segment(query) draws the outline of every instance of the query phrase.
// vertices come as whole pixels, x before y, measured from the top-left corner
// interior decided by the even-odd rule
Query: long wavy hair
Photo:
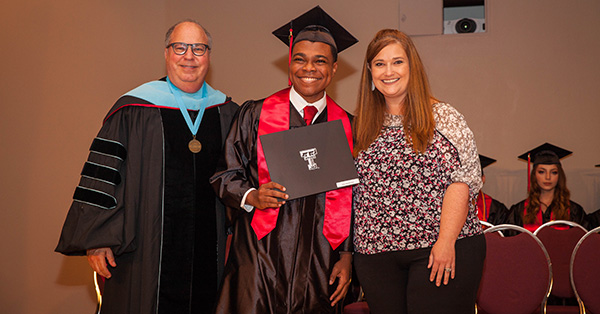
[[[411,143],[415,152],[424,152],[433,136],[435,127],[432,105],[432,101],[437,101],[432,95],[428,79],[423,65],[415,46],[409,36],[397,30],[391,29],[383,29],[378,32],[368,46],[363,66],[357,106],[353,127],[354,137],[356,141],[353,152],[354,157],[367,148],[379,135],[383,125],[386,106],[384,95],[376,89],[372,90],[372,78],[370,67],[372,61],[382,49],[391,44],[397,43],[402,46],[408,57],[409,71],[409,77],[406,96],[403,108],[403,125],[407,140]]]
[[[566,176],[562,167],[561,164],[557,164],[558,172],[558,181],[554,190],[553,199],[551,205],[552,209],[553,219],[558,220],[570,220],[570,215],[569,211],[570,205],[570,192],[567,187],[566,182]],[[541,188],[538,182],[535,174],[540,164],[535,164],[530,174],[530,188],[527,199],[527,204],[525,212],[523,215],[523,220],[524,224],[531,224],[535,222],[537,215],[540,210],[541,203],[539,199],[541,192]]]

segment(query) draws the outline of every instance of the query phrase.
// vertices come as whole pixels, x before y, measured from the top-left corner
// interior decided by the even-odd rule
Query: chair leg
[[[98,281],[98,276],[96,272],[94,271],[93,275],[94,277],[94,285],[96,293],[97,299],[97,306],[95,314],[100,314],[101,307],[102,303],[102,295],[100,287]]]

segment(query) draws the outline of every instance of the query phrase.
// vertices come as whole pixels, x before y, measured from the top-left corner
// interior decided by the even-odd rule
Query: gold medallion
[[[193,153],[197,153],[201,151],[202,147],[201,143],[197,140],[195,138],[191,140],[188,145],[189,150]]]

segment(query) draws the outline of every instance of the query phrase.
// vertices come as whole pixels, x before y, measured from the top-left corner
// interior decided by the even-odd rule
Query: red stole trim
[[[477,202],[478,216],[479,220],[484,221],[488,221],[489,215],[489,210],[491,206],[492,200],[492,198],[488,195],[480,191],[477,198]],[[484,201],[485,198],[485,203]]]
[[[531,158],[530,153],[528,153],[527,158],[527,193],[531,192],[530,191],[531,181],[530,183],[531,174],[530,170],[531,162]]]
[[[290,105],[289,97],[290,87],[270,96],[263,101],[258,128],[257,145],[257,157],[259,184],[261,185],[271,181],[259,136],[289,129]],[[326,192],[325,215],[324,220],[323,233],[334,250],[349,236],[350,230],[352,195],[352,186]],[[251,225],[259,240],[272,231],[276,225],[279,208],[255,209]],[[346,112],[334,102],[331,98],[327,97],[327,115],[328,121],[341,119],[344,127],[349,146],[352,152],[353,145],[351,126]]]
[[[533,233],[536,230],[543,224],[542,210],[540,205],[540,207],[537,214],[536,215],[536,219],[534,223],[530,224],[525,224],[523,221],[523,227]],[[526,199],[524,203],[523,218],[527,213],[528,199],[527,201]],[[553,220],[552,218],[553,214],[551,212],[551,220]]]
[[[532,224],[527,224],[523,223],[523,227],[533,233],[536,230],[544,223],[543,221],[541,205],[536,216],[536,221]],[[526,199],[524,203],[523,217],[526,215],[528,202]],[[554,219],[554,215],[551,211],[550,217],[550,221],[556,220]],[[554,227],[557,229],[561,230],[566,228],[556,227]],[[570,209],[568,209],[568,214],[570,218]]]

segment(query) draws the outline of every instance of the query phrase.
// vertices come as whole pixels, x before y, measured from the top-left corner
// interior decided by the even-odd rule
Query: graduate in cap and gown
[[[591,230],[597,227],[600,227],[600,209],[595,210],[597,211],[592,212],[587,215],[588,217],[589,230]],[[598,164],[594,166],[597,168],[600,168],[600,164]],[[600,191],[597,192],[600,193]]]
[[[567,186],[565,173],[559,159],[569,156],[572,152],[548,143],[545,143],[517,157],[528,162],[528,166],[533,162],[533,168],[529,174],[528,185],[528,194],[527,198],[511,207],[507,223],[522,226],[532,232],[544,223],[553,220],[568,220],[579,224],[588,229],[588,224],[585,212],[581,206],[570,199],[570,192]]]
[[[485,221],[490,223],[494,225],[499,224],[506,220],[508,213],[508,209],[504,204],[488,195],[484,193],[482,188],[479,192],[476,201],[477,209],[478,213],[477,214],[480,221]],[[496,160],[480,154],[479,155],[481,166],[482,181],[485,185],[486,177],[483,169],[496,161]]]
[[[285,192],[285,187],[270,180],[259,135],[266,134],[338,119],[342,120],[349,146],[353,148],[349,114],[324,93],[337,69],[337,54],[358,41],[321,9],[317,6],[274,32],[277,37],[290,46],[289,79],[292,85],[262,100],[247,101],[243,104],[226,141],[224,156],[226,170],[216,173],[211,180],[216,193],[231,210],[233,227],[232,243],[216,308],[217,313],[333,313],[350,286],[352,253],[351,220],[351,187],[344,188],[290,200]]]

